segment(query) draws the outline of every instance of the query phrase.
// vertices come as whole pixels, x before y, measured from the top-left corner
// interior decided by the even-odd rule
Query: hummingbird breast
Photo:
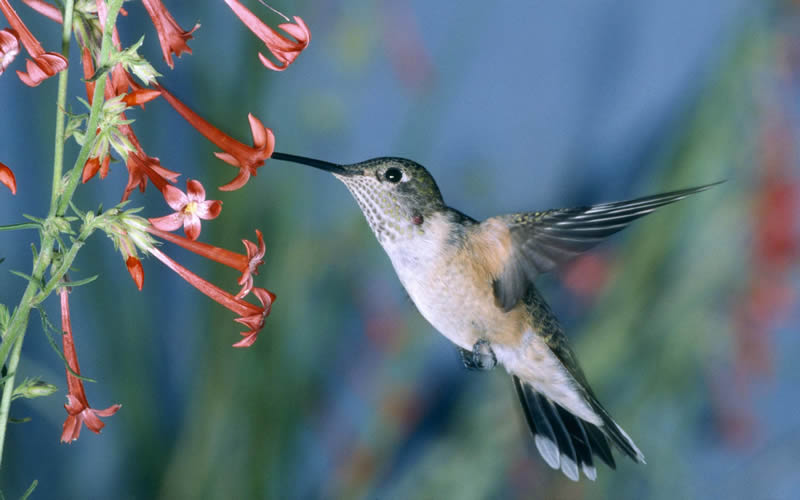
[[[469,351],[476,341],[482,338],[495,342],[510,342],[519,336],[526,323],[523,308],[505,312],[495,304],[492,286],[494,268],[499,258],[496,245],[492,245],[494,251],[489,255],[482,253],[480,241],[474,238],[475,221],[453,210],[446,210],[430,215],[411,237],[381,241],[401,282],[423,317],[452,342]]]

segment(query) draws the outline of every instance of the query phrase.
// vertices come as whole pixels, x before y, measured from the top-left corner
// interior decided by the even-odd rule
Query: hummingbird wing
[[[619,231],[635,220],[665,205],[673,203],[695,193],[703,191],[719,183],[715,183],[636,199],[573,208],[511,214],[490,218],[482,222],[479,230],[490,234],[497,241],[505,242],[504,251],[508,254],[502,269],[493,282],[493,290],[498,304],[506,311],[512,309],[523,296],[539,274],[552,270],[599,243],[605,238]]]

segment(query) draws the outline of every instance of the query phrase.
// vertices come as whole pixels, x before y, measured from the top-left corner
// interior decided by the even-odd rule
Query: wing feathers
[[[503,233],[507,240],[510,233],[511,245],[504,247],[507,258],[502,269],[497,272],[493,286],[498,304],[507,311],[514,307],[537,275],[552,270],[594,246],[607,237],[621,230],[633,221],[650,213],[661,207],[713,187],[716,183],[631,200],[567,209],[551,210],[539,213],[522,213],[490,218],[480,224],[478,231],[489,233]]]

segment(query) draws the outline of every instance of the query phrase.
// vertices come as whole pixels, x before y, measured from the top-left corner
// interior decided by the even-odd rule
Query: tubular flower
[[[271,312],[271,305],[275,298],[274,294],[262,288],[253,288],[253,293],[261,303],[260,307],[236,297],[198,276],[173,260],[155,247],[151,247],[147,250],[154,256],[202,293],[240,316],[234,320],[247,327],[248,331],[240,333],[245,338],[232,345],[236,347],[250,347],[255,341],[258,334],[263,327],[266,316]]]
[[[216,218],[221,213],[222,202],[217,200],[206,200],[206,193],[200,181],[189,179],[187,183],[187,193],[183,192],[171,185],[165,184],[162,191],[169,206],[175,210],[173,214],[148,220],[154,227],[163,231],[174,231],[182,225],[188,238],[195,241],[201,232],[200,219],[209,220]]]
[[[265,44],[267,48],[280,63],[276,64],[259,52],[260,61],[268,68],[277,71],[284,71],[309,44],[311,38],[309,29],[301,18],[297,16],[293,17],[296,24],[289,22],[278,25],[280,29],[289,34],[294,40],[285,37],[265,24],[248,9],[237,0],[224,0],[240,20]],[[274,11],[289,21],[287,17],[270,7]]]
[[[10,168],[2,163],[0,163],[0,183],[8,187],[15,196],[17,188],[16,184],[16,180],[14,175]]]
[[[143,0],[144,6],[151,18],[157,32],[162,50],[163,56],[170,68],[175,67],[172,58],[172,53],[179,57],[182,52],[192,53],[191,49],[186,42],[193,38],[191,34],[201,26],[197,24],[189,31],[182,30],[170,13],[169,13],[160,0]]]
[[[63,426],[61,442],[68,443],[78,439],[83,423],[95,433],[99,433],[105,424],[98,417],[107,417],[112,415],[122,407],[118,403],[103,410],[96,410],[90,407],[86,397],[82,381],[71,373],[80,374],[80,370],[74,345],[70,316],[68,297],[69,287],[62,287],[59,292],[61,301],[63,352],[69,367],[66,371],[68,389],[67,402],[64,406],[68,414]]]
[[[40,43],[27,28],[7,0],[0,0],[0,9],[7,19],[12,28],[16,31],[22,44],[32,58],[26,61],[27,72],[16,71],[20,80],[27,85],[33,87],[37,86],[44,80],[67,68],[67,60],[60,54],[45,51]]]
[[[137,148],[137,151],[129,154],[126,164],[129,176],[128,182],[123,194],[122,201],[127,200],[131,192],[138,186],[141,192],[144,192],[148,177],[158,189],[163,193],[167,182],[174,182],[180,174],[169,170],[161,166],[158,158],[148,156],[141,149],[137,141],[132,141]],[[130,126],[126,128],[130,131]]]
[[[246,250],[246,255],[244,255],[197,241],[186,238],[161,230],[156,227],[152,226],[146,230],[154,235],[214,261],[237,270],[242,273],[237,283],[242,287],[235,297],[240,299],[247,295],[253,288],[253,275],[258,275],[258,267],[262,265],[265,252],[263,236],[260,230],[256,230],[258,245],[247,240],[242,240]]]
[[[2,75],[5,70],[11,63],[19,52],[19,38],[17,34],[14,30],[7,28],[0,30],[0,75]]]
[[[218,158],[240,169],[239,174],[230,182],[219,188],[224,191],[231,191],[241,188],[249,180],[250,176],[257,174],[257,168],[263,165],[265,160],[271,156],[274,150],[275,140],[273,132],[251,114],[248,115],[254,147],[247,146],[225,134],[198,115],[163,87],[157,86],[163,96],[171,106],[205,137],[225,152],[215,153]]]

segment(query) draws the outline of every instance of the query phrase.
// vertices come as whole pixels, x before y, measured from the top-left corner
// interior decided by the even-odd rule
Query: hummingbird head
[[[271,158],[303,164],[330,172],[344,183],[356,200],[374,232],[381,243],[406,236],[411,237],[424,223],[427,217],[441,210],[445,206],[440,192],[432,176],[422,165],[407,159],[391,157],[382,157],[348,165],[343,165],[292,155],[275,152]]]

